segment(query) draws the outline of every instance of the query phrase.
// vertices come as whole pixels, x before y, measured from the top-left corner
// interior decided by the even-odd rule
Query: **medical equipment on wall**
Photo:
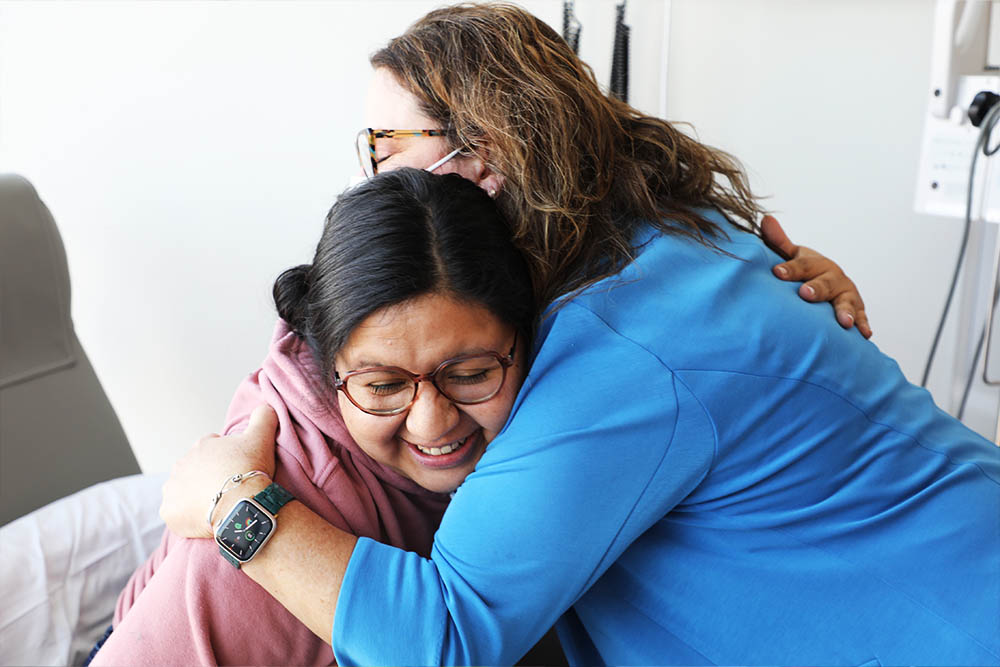
[[[612,46],[612,58],[608,94],[622,101],[628,102],[628,93],[630,69],[629,51],[631,27],[625,23],[627,0],[620,0],[615,5],[615,17]],[[575,54],[580,55],[580,38],[582,30],[582,23],[576,13],[575,0],[564,0],[562,7],[562,36]],[[669,3],[664,5],[664,11],[669,14]]]
[[[575,14],[575,0],[564,0],[563,5],[563,20],[562,35],[574,53],[579,54],[579,49],[580,37],[582,26]]]
[[[959,417],[965,411],[973,385],[973,377],[985,352],[980,385],[1000,385],[1000,364],[995,364],[1000,344],[995,303],[1000,292],[1000,232],[1000,212],[1000,161],[989,159],[997,150],[1000,131],[992,132],[1000,122],[1000,10],[999,0],[936,0],[932,52],[932,70],[915,202],[916,212],[963,219],[964,227],[957,263],[942,316],[927,361],[922,384],[926,384],[954,296],[960,294],[954,371],[951,378],[950,404]]]
[[[609,93],[621,101],[628,102],[629,71],[629,50],[630,28],[625,22],[626,0],[622,0],[616,7],[616,14],[610,84]]]

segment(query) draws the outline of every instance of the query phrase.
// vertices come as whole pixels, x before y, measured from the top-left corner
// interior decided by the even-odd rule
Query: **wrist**
[[[228,490],[220,501],[220,505],[225,504],[226,509],[225,514],[242,498],[252,497],[264,489],[271,484],[273,480],[268,477],[260,475],[247,480],[238,486]]]
[[[227,516],[239,501],[245,498],[251,498],[271,484],[272,480],[269,476],[261,475],[256,475],[245,479],[225,491],[219,499],[212,513],[211,525],[214,531],[216,524]]]
[[[277,516],[282,507],[294,500],[294,496],[278,484],[268,481],[266,487],[252,496],[239,498],[228,497],[227,502],[234,502],[233,506],[214,528],[215,540],[219,547],[221,556],[238,569],[253,560],[260,550],[264,548],[274,535],[278,523]],[[243,476],[238,474],[231,479],[235,482],[239,482]],[[248,485],[244,491],[252,492],[253,487]]]

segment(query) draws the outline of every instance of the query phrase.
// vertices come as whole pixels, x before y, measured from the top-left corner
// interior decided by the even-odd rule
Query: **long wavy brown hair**
[[[735,228],[758,233],[758,218],[764,211],[750,190],[745,173],[736,158],[688,137],[664,120],[647,116],[625,103],[601,92],[591,68],[578,58],[554,29],[518,6],[499,3],[469,3],[431,11],[369,59],[375,68],[387,68],[421,103],[422,111],[448,131],[453,146],[478,156],[506,179],[497,199],[530,266],[538,304],[546,304],[621,270],[634,256],[632,238],[637,227],[651,223],[669,234],[682,235],[711,246],[725,230],[705,216],[705,209],[719,210]]]

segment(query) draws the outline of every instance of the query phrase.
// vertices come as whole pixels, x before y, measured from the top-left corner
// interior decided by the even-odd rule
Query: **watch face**
[[[216,532],[216,541],[234,555],[239,561],[249,561],[269,537],[273,529],[273,518],[250,500],[244,499],[237,504],[223,522]]]

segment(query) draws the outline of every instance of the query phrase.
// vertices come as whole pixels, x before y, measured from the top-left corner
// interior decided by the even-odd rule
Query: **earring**
[[[495,189],[491,189],[488,191],[488,195],[492,198],[495,198],[496,194],[496,190]]]

